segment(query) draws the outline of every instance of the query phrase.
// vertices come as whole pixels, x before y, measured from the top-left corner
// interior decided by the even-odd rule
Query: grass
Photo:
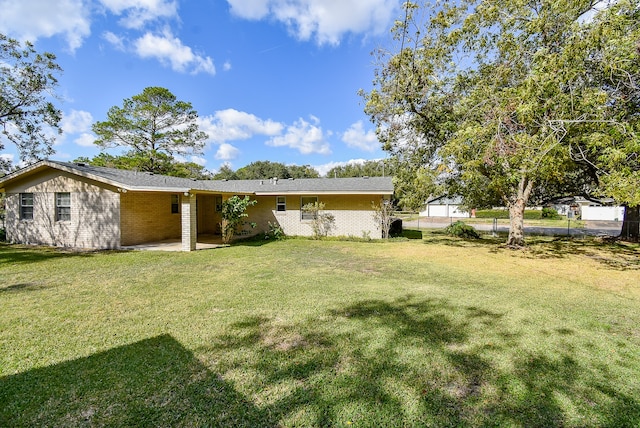
[[[78,253],[0,245],[0,426],[84,426],[88,425],[147,426],[636,426],[640,425],[640,256],[640,247],[632,245],[535,238],[524,251],[506,250],[498,240],[463,241],[437,234],[413,232],[408,240],[384,243],[296,240],[245,243],[227,248],[189,253],[119,252]]]

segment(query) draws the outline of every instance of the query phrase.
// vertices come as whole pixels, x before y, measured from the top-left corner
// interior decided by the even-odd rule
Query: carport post
[[[197,234],[196,200],[196,195],[186,191],[181,198],[181,206],[182,210],[181,214],[182,234],[182,251],[192,251],[196,250]]]

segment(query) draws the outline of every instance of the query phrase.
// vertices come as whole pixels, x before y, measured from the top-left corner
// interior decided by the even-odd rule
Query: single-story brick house
[[[249,208],[247,221],[258,224],[250,233],[260,233],[268,230],[269,223],[278,224],[287,235],[312,235],[311,221],[302,214],[301,205],[317,201],[325,204],[325,212],[335,215],[335,226],[332,235],[381,237],[381,231],[374,218],[371,204],[391,197],[394,188],[390,177],[334,178],[274,180],[196,180],[78,164],[44,160],[0,178],[0,192],[6,193],[6,233],[8,242],[61,246],[79,248],[111,249],[171,239],[180,239],[184,251],[195,250],[198,235],[213,235],[219,232],[221,202],[234,195],[248,195],[258,203]]]

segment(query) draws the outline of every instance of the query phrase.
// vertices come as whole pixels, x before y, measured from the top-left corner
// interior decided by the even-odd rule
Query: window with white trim
[[[34,206],[33,193],[20,193],[20,220],[33,220],[33,210]]]
[[[281,212],[287,211],[286,210],[286,197],[284,196],[277,196],[276,199],[276,211]]]
[[[56,221],[71,221],[71,194],[68,192],[57,192],[56,195]]]
[[[315,212],[311,211],[312,212],[302,210],[303,207],[309,204],[314,204],[318,202],[318,197],[316,196],[302,196],[301,199],[301,220],[314,220],[315,218]]]

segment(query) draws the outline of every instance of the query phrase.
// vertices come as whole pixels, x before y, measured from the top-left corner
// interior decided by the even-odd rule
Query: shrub
[[[2,242],[6,241],[6,233],[5,229],[0,228],[0,242]]]
[[[233,196],[222,203],[222,214],[221,212],[222,221],[220,225],[222,233],[222,239],[225,244],[229,244],[234,235],[239,232],[235,229],[248,222],[244,222],[244,218],[248,216],[246,213],[247,208],[256,204],[258,200],[252,200],[247,196],[241,198],[238,196]],[[251,227],[255,227],[255,223],[249,223]]]
[[[543,208],[541,213],[541,217],[545,219],[557,219],[561,218],[556,209],[544,207],[546,208]]]
[[[476,218],[484,218],[491,219],[495,218],[502,219],[509,219],[509,211],[505,209],[495,209],[491,210],[476,210]],[[524,219],[531,220],[537,220],[542,218],[542,211],[538,210],[525,210],[524,215]]]
[[[402,236],[403,230],[403,220],[399,218],[396,218],[392,219],[389,231],[389,236],[391,237],[395,237]]]
[[[302,207],[302,211],[311,214],[312,219],[310,223],[313,231],[313,235],[314,239],[318,239],[322,237],[327,237],[335,225],[335,219],[334,215],[323,211],[325,206],[324,202],[316,202],[307,204]]]
[[[472,226],[468,225],[461,221],[457,221],[453,223],[445,228],[445,232],[449,235],[467,239],[480,239],[480,236],[476,230]]]
[[[264,237],[264,239],[268,240],[271,239],[278,240],[282,240],[286,237],[285,236],[284,232],[280,225],[276,223],[273,223],[269,221],[268,226],[269,230],[265,232]]]

